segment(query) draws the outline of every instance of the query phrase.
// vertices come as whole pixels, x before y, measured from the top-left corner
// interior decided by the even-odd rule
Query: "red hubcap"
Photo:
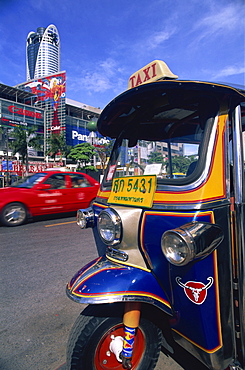
[[[115,355],[110,352],[109,348],[111,341],[111,335],[124,337],[124,329],[123,324],[119,324],[108,331],[102,338],[98,344],[95,354],[95,370],[107,370],[111,369],[116,370],[123,370],[122,364],[118,362]],[[136,334],[134,345],[133,355],[132,360],[132,370],[136,370],[142,358],[145,348],[145,339],[142,331],[138,327]]]

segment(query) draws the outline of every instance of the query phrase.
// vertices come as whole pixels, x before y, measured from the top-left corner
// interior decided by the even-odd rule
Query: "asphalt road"
[[[0,241],[1,251],[0,274],[1,281],[0,336],[1,347],[0,354],[0,370],[65,370],[66,352],[67,339],[71,328],[76,318],[85,306],[76,303],[67,298],[65,291],[66,283],[73,275],[77,271],[88,262],[97,257],[96,249],[90,229],[80,230],[75,223],[75,217],[52,219],[30,223],[22,226],[11,228],[0,226]],[[195,369],[202,370],[202,366],[181,366],[161,352],[156,370],[168,369],[172,370],[187,369]],[[185,363],[182,355],[180,355],[180,362]]]

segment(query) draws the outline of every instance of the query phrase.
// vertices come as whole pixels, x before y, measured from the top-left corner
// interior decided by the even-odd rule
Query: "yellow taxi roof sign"
[[[148,64],[130,76],[129,80],[128,81],[128,89],[130,89],[137,86],[142,84],[152,82],[161,79],[177,79],[178,77],[177,75],[173,74],[169,68],[166,63],[160,60],[154,60],[154,61]]]

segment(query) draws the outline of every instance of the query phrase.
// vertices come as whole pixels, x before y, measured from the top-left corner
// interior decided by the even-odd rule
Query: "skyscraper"
[[[37,32],[30,32],[27,37],[26,46],[26,56],[27,76],[27,80],[35,79],[51,74],[53,74],[60,71],[60,41],[58,31],[56,27],[51,24],[47,28],[41,27],[37,28]]]

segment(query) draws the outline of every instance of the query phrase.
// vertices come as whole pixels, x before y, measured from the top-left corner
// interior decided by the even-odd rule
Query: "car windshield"
[[[111,180],[115,177],[150,175],[157,175],[158,183],[174,184],[179,185],[193,181],[200,173],[204,166],[207,148],[207,144],[218,109],[218,104],[215,98],[211,98],[207,96],[190,96],[186,93],[180,97],[164,94],[157,100],[145,107],[132,105],[131,109],[127,108],[127,112],[122,112],[117,121],[124,119],[124,128],[114,147],[113,151],[104,181],[105,186],[110,185]]]
[[[16,182],[10,187],[27,188],[31,188],[35,185],[42,181],[43,179],[47,174],[48,173],[36,173],[36,174],[29,176],[26,177],[22,179],[17,182]]]

